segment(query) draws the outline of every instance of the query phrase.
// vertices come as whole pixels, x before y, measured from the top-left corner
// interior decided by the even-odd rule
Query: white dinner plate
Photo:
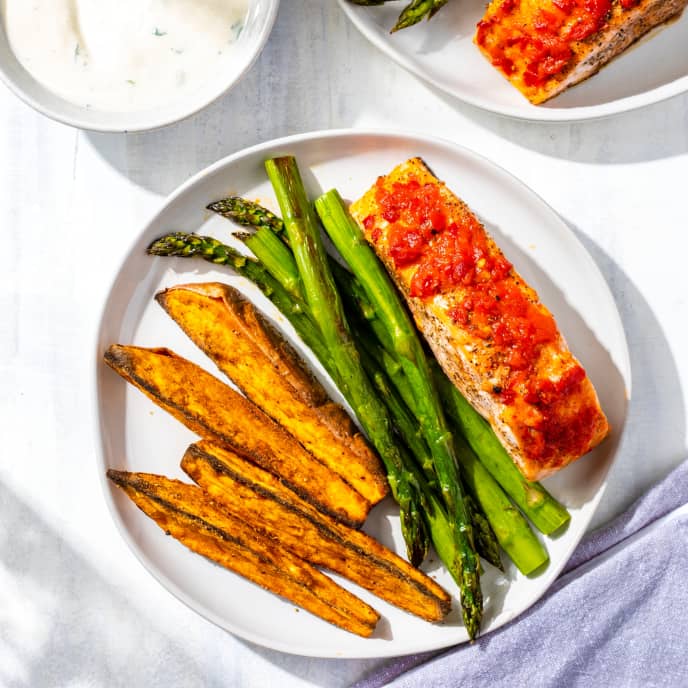
[[[352,22],[372,43],[405,68],[440,89],[472,105],[497,113],[518,118],[543,121],[568,121],[592,119],[627,111],[660,101],[688,90],[688,12],[678,19],[653,31],[606,66],[596,75],[543,105],[533,106],[488,62],[473,43],[476,24],[485,12],[486,0],[452,0],[431,20],[393,34],[388,33],[406,2],[393,2],[377,7],[364,7],[351,4],[348,0],[339,0],[340,5]]]
[[[266,299],[241,278],[198,259],[151,258],[145,248],[159,235],[178,230],[208,233],[226,241],[234,225],[203,210],[208,203],[233,193],[255,198],[277,209],[262,164],[266,158],[280,154],[295,154],[311,196],[336,186],[346,199],[356,199],[377,177],[410,156],[422,156],[437,174],[475,209],[522,275],[536,287],[546,305],[556,314],[560,327],[596,385],[614,432],[599,448],[546,483],[553,493],[571,509],[570,527],[557,538],[545,538],[552,562],[541,575],[528,579],[509,566],[504,575],[488,565],[482,580],[486,603],[483,633],[497,628],[523,612],[546,591],[581,538],[604,491],[607,472],[616,455],[625,417],[630,384],[629,360],[623,329],[611,294],[595,263],[559,216],[528,188],[502,169],[474,153],[451,143],[420,136],[356,131],[335,131],[301,135],[262,144],[225,158],[188,181],[172,195],[141,232],[115,278],[103,312],[96,348],[96,386],[101,475],[106,499],[123,537],[146,568],[172,593],[203,616],[239,636],[268,647],[302,655],[333,657],[375,657],[399,655],[453,645],[468,640],[455,598],[454,610],[444,623],[432,625],[400,611],[357,587],[343,582],[384,615],[372,639],[363,639],[336,628],[193,553],[165,534],[104,477],[107,468],[152,472],[184,479],[178,463],[194,435],[101,363],[104,350],[113,343],[168,347],[219,375],[215,368],[152,299],[157,290],[180,283],[221,280],[239,286],[293,338],[293,332]],[[372,511],[365,529],[401,554],[404,550],[394,506],[389,499]],[[433,555],[425,565],[432,576],[455,595],[457,588]]]

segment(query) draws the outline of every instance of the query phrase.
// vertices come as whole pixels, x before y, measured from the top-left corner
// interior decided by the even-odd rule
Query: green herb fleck
[[[80,45],[78,42],[75,44],[74,53],[74,61],[76,62],[80,54]]]
[[[162,31],[157,27],[155,27],[153,34],[154,36],[159,37],[167,35],[167,33],[166,31]]]
[[[132,86],[133,86],[137,83],[134,80],[128,79],[125,81]]]
[[[178,55],[179,55],[183,54],[184,50],[182,49],[171,48],[172,52],[173,52]]]
[[[244,23],[243,20],[238,20],[231,25],[230,30],[232,34],[230,41],[237,41],[242,32],[244,27]]]

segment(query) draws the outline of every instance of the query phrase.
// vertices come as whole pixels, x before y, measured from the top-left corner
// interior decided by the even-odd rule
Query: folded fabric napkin
[[[447,686],[527,688],[593,686],[604,688],[644,686],[688,687],[688,464],[687,460],[613,522],[583,539],[564,570],[543,599],[511,623],[469,645],[462,645],[446,651],[413,655],[397,659],[358,682],[354,688],[375,688],[388,685],[412,688]]]

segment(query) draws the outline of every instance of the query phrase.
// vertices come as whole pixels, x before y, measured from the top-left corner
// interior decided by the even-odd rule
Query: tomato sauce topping
[[[490,55],[493,65],[509,76],[517,71],[516,63],[521,65],[523,83],[529,87],[540,87],[550,78],[565,69],[573,57],[572,43],[585,40],[603,28],[612,8],[612,0],[550,0],[535,10],[521,9],[520,0],[505,0],[487,17],[477,24],[476,43]],[[638,4],[639,0],[619,0],[620,5],[625,11]]]
[[[530,408],[528,426],[521,432],[530,455],[546,459],[554,452],[574,453],[579,447],[582,451],[592,436],[592,422],[598,412],[594,406],[562,422],[561,407],[569,396],[578,392],[586,374],[579,365],[568,368],[557,382],[537,375],[537,366],[542,346],[559,338],[558,329],[551,314],[530,299],[514,273],[510,262],[488,240],[486,232],[475,216],[464,204],[446,202],[437,183],[421,185],[416,179],[388,184],[380,177],[376,189],[376,199],[381,217],[389,223],[386,231],[389,254],[397,269],[413,269],[410,280],[410,293],[412,297],[429,298],[442,294],[451,294],[447,315],[464,330],[483,341],[500,368],[507,371],[502,383],[492,390],[505,405],[527,404]],[[362,222],[375,244],[382,234],[373,215]]]

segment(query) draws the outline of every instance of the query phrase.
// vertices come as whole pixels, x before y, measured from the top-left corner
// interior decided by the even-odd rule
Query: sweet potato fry
[[[157,294],[156,300],[184,331],[255,404],[292,434],[307,450],[348,482],[372,504],[379,502],[389,491],[380,461],[342,407],[331,401],[322,385],[315,379],[297,353],[242,294],[232,287],[219,283],[176,285]]]
[[[371,635],[379,618],[376,611],[313,567],[277,544],[274,540],[254,530],[248,522],[234,517],[217,504],[200,488],[161,476],[108,470],[108,478],[125,491],[135,504],[165,531],[193,551],[254,582],[266,589],[284,597],[325,620],[348,631],[366,637]]]
[[[265,471],[211,442],[202,441],[190,446],[182,460],[181,466],[188,475],[238,519],[251,523],[254,528],[276,539],[293,553],[311,563],[338,573],[391,603],[428,621],[440,621],[450,610],[450,597],[438,584],[365,533],[349,528],[319,512]]]
[[[199,367],[167,349],[149,349],[131,346],[111,345],[105,353],[105,361],[124,378],[137,387],[157,404],[203,438],[211,439],[233,449],[279,477],[307,501],[338,519],[357,526],[363,524],[371,504],[340,477],[306,451],[290,434],[267,416],[251,402]]]

